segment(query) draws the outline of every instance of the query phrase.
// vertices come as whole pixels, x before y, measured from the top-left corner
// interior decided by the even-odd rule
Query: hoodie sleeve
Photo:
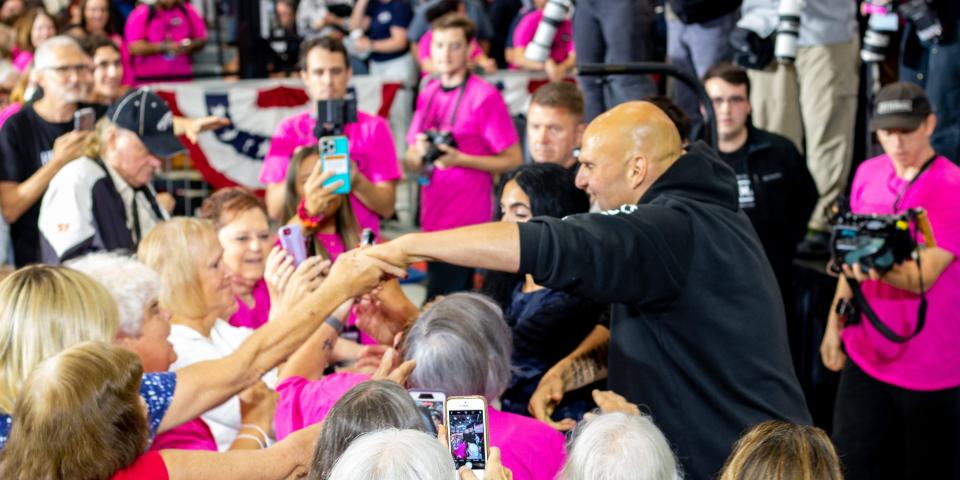
[[[692,251],[690,220],[681,213],[665,207],[652,205],[636,206],[626,205],[612,214],[585,214],[568,217],[562,220],[553,218],[537,218],[520,225],[521,257],[520,273],[530,273],[538,284],[580,295],[600,303],[621,303],[640,306],[668,303],[679,295],[683,287]]]

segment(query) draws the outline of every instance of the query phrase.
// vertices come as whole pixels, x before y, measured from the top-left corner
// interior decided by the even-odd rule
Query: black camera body
[[[918,245],[910,229],[916,214],[912,210],[899,215],[873,215],[855,214],[849,211],[840,213],[831,221],[831,239],[830,246],[833,270],[839,274],[841,264],[859,264],[864,271],[874,269],[881,273],[887,272],[896,265],[910,259]]]
[[[342,135],[345,125],[357,122],[357,102],[355,98],[349,97],[344,99],[330,100],[322,100],[317,102],[317,122],[314,133],[317,138],[333,135]]]
[[[456,149],[457,145],[452,132],[444,130],[435,130],[431,129],[424,132],[430,145],[428,149],[423,156],[423,161],[424,165],[431,165],[445,153],[439,149],[439,145],[445,145]]]

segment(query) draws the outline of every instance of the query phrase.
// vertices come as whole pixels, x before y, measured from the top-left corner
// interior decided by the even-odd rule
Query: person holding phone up
[[[421,175],[421,225],[425,232],[441,230],[490,221],[492,217],[492,174],[508,172],[523,163],[518,136],[506,104],[496,88],[469,71],[469,43],[474,38],[475,26],[462,14],[450,13],[432,22],[431,57],[439,77],[430,81],[421,89],[407,139],[409,147],[404,160],[408,169]],[[438,295],[471,289],[473,269],[442,263],[431,263],[428,267],[427,300]]]
[[[347,137],[349,145],[350,171],[349,202],[360,228],[370,228],[379,237],[379,218],[390,218],[394,212],[396,182],[401,176],[390,129],[385,119],[358,111],[356,121],[343,126],[342,134]],[[259,177],[261,182],[267,185],[266,201],[269,214],[274,219],[288,219],[284,215],[284,206],[288,193],[286,182],[288,167],[297,148],[317,144],[317,111],[311,110],[288,118],[279,124],[274,134]],[[301,51],[301,77],[312,102],[346,99],[348,93],[348,86],[352,73],[349,66],[348,55],[341,41],[328,37],[322,37],[308,43]]]

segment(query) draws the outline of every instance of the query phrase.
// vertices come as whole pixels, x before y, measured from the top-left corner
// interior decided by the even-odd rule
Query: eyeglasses
[[[90,75],[93,71],[93,67],[87,64],[76,64],[72,65],[51,66],[43,69],[55,71],[60,76],[66,76],[72,72],[79,76],[82,75]]]
[[[731,106],[736,106],[741,105],[747,101],[746,97],[740,96],[732,96],[727,98],[719,97],[714,97],[710,99],[715,108],[721,106],[725,103],[729,104]]]

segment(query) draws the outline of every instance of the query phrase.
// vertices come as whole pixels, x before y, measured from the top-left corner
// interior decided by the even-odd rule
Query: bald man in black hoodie
[[[739,208],[735,174],[706,144],[696,143],[685,153],[674,125],[659,108],[647,102],[629,102],[596,118],[585,131],[577,182],[605,212],[558,218],[536,218],[526,223],[494,223],[441,232],[407,235],[366,252],[401,267],[417,261],[442,261],[465,266],[532,274],[537,284],[612,305],[610,333],[608,386],[634,403],[646,406],[676,451],[688,479],[715,478],[738,436],[759,421],[774,419],[810,424],[810,418],[790,360],[783,306],[773,272],[747,216]]]

